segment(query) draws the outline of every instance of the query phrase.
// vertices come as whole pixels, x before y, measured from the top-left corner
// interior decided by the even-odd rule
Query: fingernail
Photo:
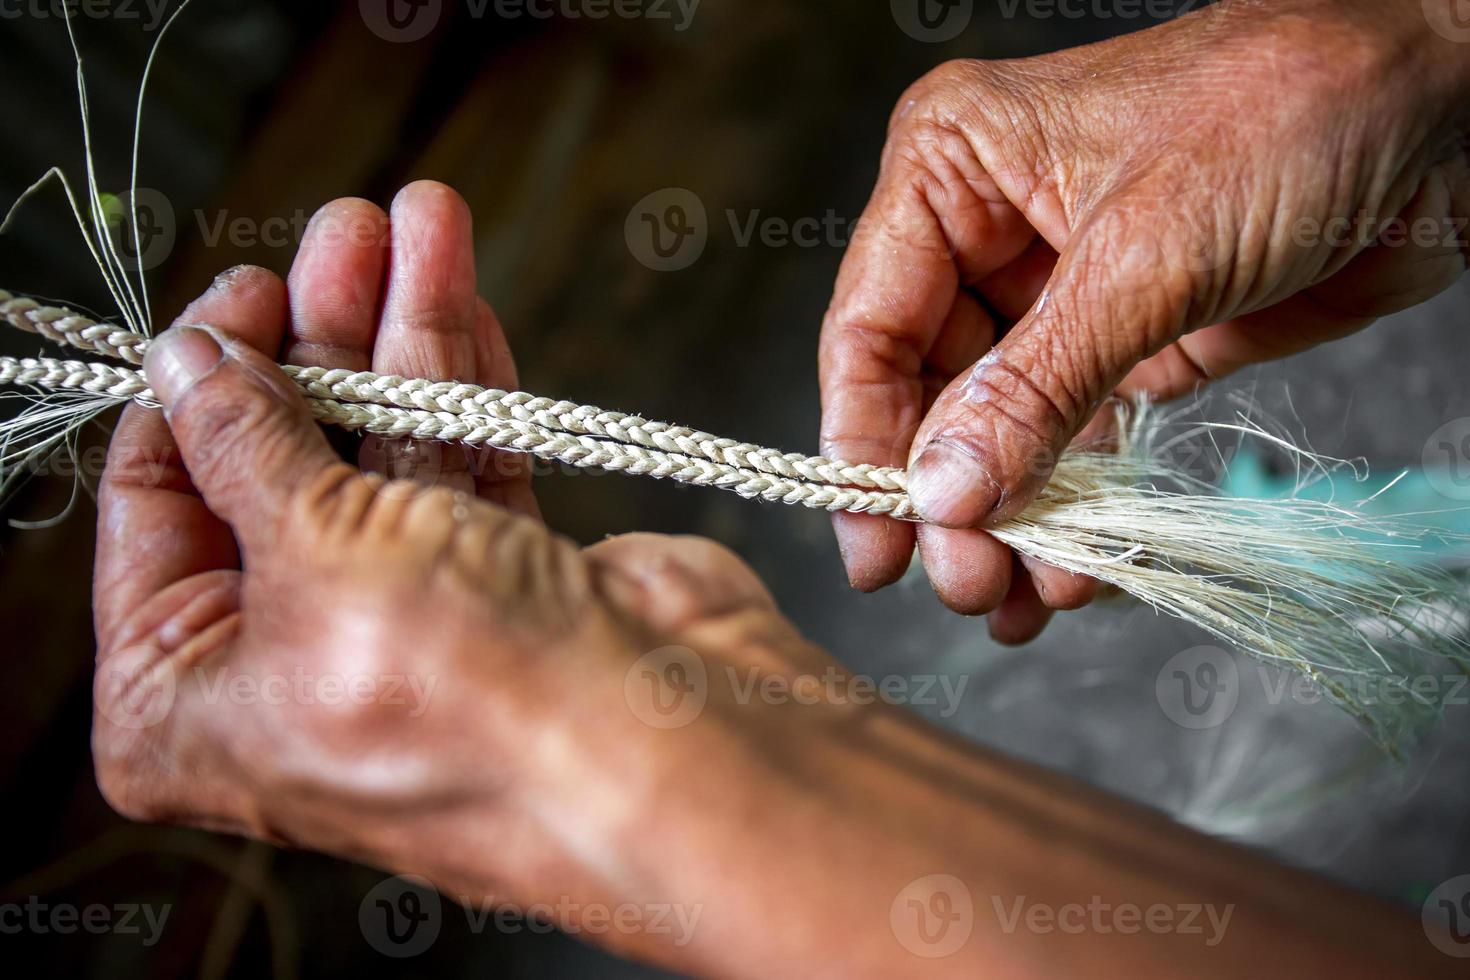
[[[970,527],[980,525],[1001,500],[1000,486],[973,457],[944,442],[933,442],[925,449],[909,472],[909,496],[922,517],[928,522],[951,527]]]
[[[165,332],[151,343],[145,359],[145,373],[156,395],[167,405],[172,405],[195,383],[214,369],[224,357],[224,350],[218,341],[204,328],[193,326],[179,326]]]

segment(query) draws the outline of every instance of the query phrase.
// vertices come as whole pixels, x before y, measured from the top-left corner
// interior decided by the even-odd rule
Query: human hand
[[[668,812],[670,799],[650,800],[671,778],[693,786],[681,763],[692,753],[727,761],[708,775],[723,782],[737,765],[728,747],[738,741],[775,756],[790,750],[774,726],[711,708],[702,727],[725,735],[671,740],[629,710],[626,680],[644,653],[671,645],[696,646],[709,664],[831,663],[784,620],[755,576],[733,555],[710,542],[633,534],[581,550],[539,524],[521,456],[478,458],[450,450],[377,447],[366,452],[375,466],[413,473],[412,481],[361,473],[338,457],[273,359],[513,387],[516,373],[495,315],[476,297],[470,218],[464,203],[442,185],[416,184],[401,192],[390,219],[365,201],[337,201],[316,216],[287,285],[261,269],[241,269],[220,278],[151,348],[146,368],[165,413],[129,406],[116,431],[101,489],[95,600],[98,642],[93,743],[98,783],[116,810],[135,819],[182,823],[311,848],[426,877],[460,895],[531,902],[569,894],[617,900],[583,851],[596,840],[620,854],[626,813]]]
[[[787,623],[752,572],[722,547],[696,539],[630,535],[580,550],[539,524],[521,474],[506,463],[479,477],[456,464],[417,466],[415,482],[362,474],[339,459],[266,352],[284,349],[291,360],[509,383],[512,369],[492,317],[474,298],[465,206],[437,185],[413,185],[394,206],[385,311],[376,310],[385,260],[376,236],[329,239],[330,220],[314,225],[287,287],[259,269],[224,277],[152,346],[145,367],[168,417],[132,406],[118,427],[103,480],[95,599],[98,645],[93,744],[99,786],[123,815],[252,835],[426,877],[459,901],[558,909],[558,921],[616,950],[697,975],[973,976],[982,966],[1000,975],[1036,975],[1106,964],[1122,977],[1198,952],[1194,936],[1013,933],[975,914],[937,959],[926,910],[976,887],[1007,897],[1097,895],[1140,908],[1183,899],[1228,907],[1230,928],[1200,968],[1237,976],[1267,950],[1282,967],[1401,964],[1425,958],[1416,924],[1042,771],[963,746],[886,704],[853,697],[865,688]],[[636,917],[631,928],[608,928],[613,910],[663,911],[679,909],[682,933]],[[338,202],[327,215],[380,228],[384,216],[362,202]],[[666,726],[645,696],[676,708],[693,693],[695,708]],[[702,679],[664,671],[663,650]],[[1170,859],[1137,862],[1152,847]]]
[[[1093,46],[1012,62],[963,61],[941,66],[904,94],[892,118],[877,186],[839,277],[822,335],[823,453],[853,461],[909,466],[911,497],[929,524],[917,527],[867,515],[834,514],[835,531],[854,586],[879,589],[902,575],[917,543],[930,581],[945,604],[962,613],[986,613],[997,640],[1022,643],[1040,632],[1052,612],[1088,602],[1096,584],[1012,553],[982,529],[1020,513],[1045,483],[1057,458],[1112,392],[1170,398],[1244,366],[1287,355],[1365,327],[1378,317],[1416,304],[1449,286],[1465,271],[1470,210],[1470,61],[1463,48],[1430,31],[1420,0],[1302,0],[1265,4],[1227,1],[1172,23]]]
[[[94,741],[100,785],[121,812],[279,838],[310,839],[311,832],[263,805],[262,780],[353,782],[377,764],[392,767],[391,746],[377,741],[361,758],[362,743],[327,741],[306,756],[289,746],[308,736],[335,740],[334,729],[391,732],[416,705],[380,703],[427,700],[429,691],[408,687],[450,667],[401,644],[406,636],[445,642],[478,625],[487,637],[503,634],[490,601],[518,585],[487,577],[478,596],[442,587],[456,561],[489,563],[493,555],[436,554],[435,544],[551,539],[532,524],[537,512],[524,457],[364,442],[360,457],[373,468],[413,471],[414,482],[391,484],[341,463],[305,414],[305,403],[270,363],[278,351],[291,362],[515,387],[516,373],[502,330],[487,304],[476,296],[470,217],[464,202],[443,186],[421,182],[402,191],[389,217],[368,201],[340,200],[320,210],[306,233],[287,285],[263,269],[241,268],[224,275],[179,318],[182,324],[210,324],[210,332],[174,330],[155,342],[149,377],[167,406],[183,399],[189,371],[201,376],[176,420],[178,443],[161,413],[129,405],[117,427],[101,489],[95,605],[99,650]],[[355,721],[328,710],[306,711],[257,685],[296,677],[304,669],[319,678],[361,677],[375,686]],[[204,682],[206,670],[218,682],[253,678],[257,689],[246,707]],[[465,509],[478,517],[452,536],[452,517]],[[429,790],[405,777],[400,798]],[[505,511],[470,506],[472,495],[502,505]],[[281,766],[294,758],[303,768],[288,775]],[[332,818],[357,824],[350,807]]]

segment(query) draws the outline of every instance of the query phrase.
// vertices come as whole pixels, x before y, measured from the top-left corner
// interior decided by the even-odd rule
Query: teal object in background
[[[1447,531],[1446,536],[1426,535],[1422,542],[1425,551],[1441,558],[1446,556],[1470,560],[1470,501],[1450,500],[1440,488],[1451,484],[1448,472],[1411,468],[1400,477],[1400,470],[1372,474],[1359,481],[1348,467],[1298,487],[1295,473],[1276,473],[1263,455],[1248,446],[1241,446],[1233,457],[1219,488],[1224,495],[1245,499],[1279,499],[1293,497],[1321,501],[1331,500],[1371,515],[1405,518],[1426,528]]]

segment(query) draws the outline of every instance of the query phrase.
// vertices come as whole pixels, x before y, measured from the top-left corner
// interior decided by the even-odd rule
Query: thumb
[[[301,395],[273,362],[243,342],[211,326],[177,326],[153,340],[145,360],[145,373],[163,408],[191,478],[210,509],[234,528],[243,548],[274,538],[294,494],[340,461],[313,420]]]
[[[968,372],[955,379],[938,398],[916,435],[910,455],[909,493],[919,513],[928,522],[950,527],[988,526],[1017,516],[1045,486],[1061,453],[1133,366],[1181,335],[1194,283],[1189,270],[1162,260],[1160,249],[1150,236],[1132,233],[1121,216],[1093,223],[1064,250],[1047,287],[1028,314]]]

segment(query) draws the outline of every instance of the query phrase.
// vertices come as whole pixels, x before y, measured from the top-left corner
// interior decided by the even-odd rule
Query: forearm
[[[551,740],[558,761],[526,799],[526,817],[510,835],[522,865],[513,880],[477,878],[475,854],[491,854],[502,869],[508,852],[487,835],[480,845],[459,840],[435,880],[471,906],[508,899],[519,909],[538,906],[558,924],[620,953],[699,976],[1139,976],[1186,970],[1200,976],[1323,974],[1344,976],[1449,975],[1450,962],[1434,950],[1411,915],[1180,826],[1158,812],[1117,799],[1062,776],[962,744],[896,709],[723,703],[714,682],[711,703],[689,726],[661,732],[630,718],[618,690],[599,708],[584,704],[579,716],[607,720]]]
[[[1412,916],[1186,829],[1154,811],[1135,806],[1038,768],[965,748],[887,710],[837,740],[807,739],[799,752],[725,782],[720,796],[690,791],[670,800],[621,847],[647,869],[662,891],[704,904],[696,940],[669,963],[698,974],[753,977],[780,974],[851,976],[1146,976],[1186,969],[1195,976],[1290,975],[1449,975],[1450,962],[1433,950]]]

